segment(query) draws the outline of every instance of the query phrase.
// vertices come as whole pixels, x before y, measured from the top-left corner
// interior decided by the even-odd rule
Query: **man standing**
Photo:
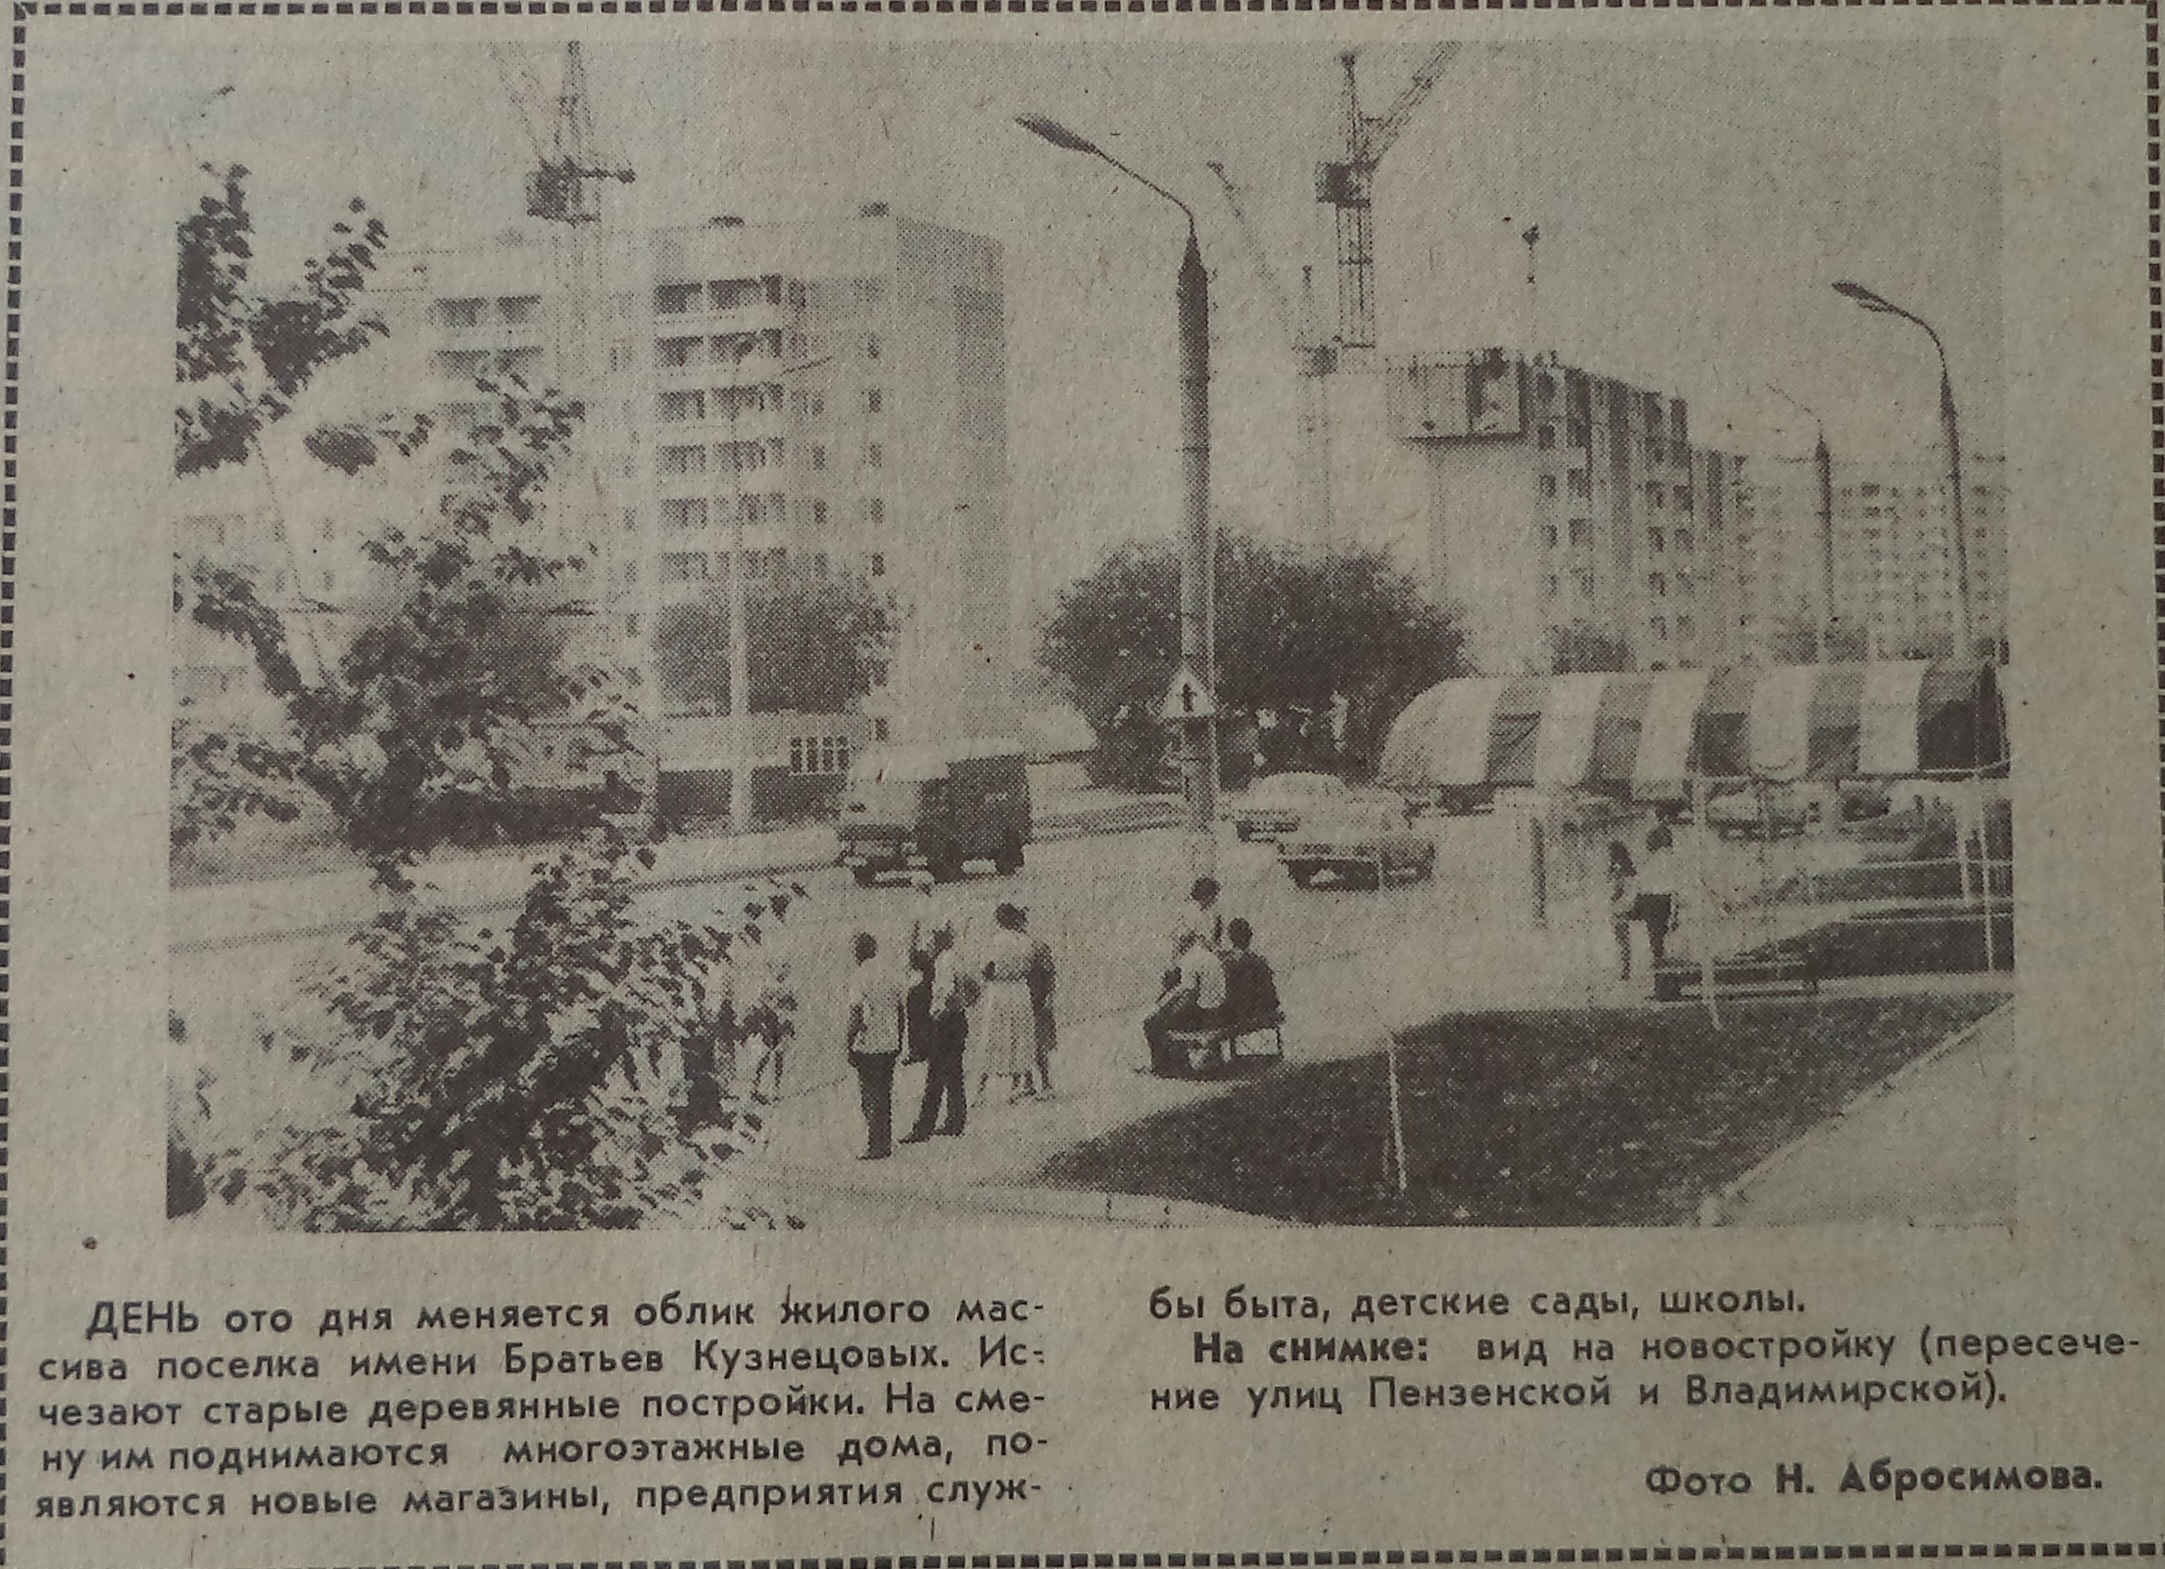
[[[885,1160],[891,1153],[893,1076],[902,1045],[904,987],[901,970],[895,963],[879,961],[877,940],[869,933],[859,932],[854,939],[856,967],[852,980],[845,1047],[858,1076],[867,1140],[861,1160]]]
[[[918,1143],[934,1135],[961,1136],[966,1124],[966,1084],[964,1063],[968,1032],[968,997],[964,991],[955,948],[955,931],[951,920],[942,920],[931,933],[929,949],[933,960],[929,1002],[931,1033],[925,1088],[916,1123],[902,1142]]]

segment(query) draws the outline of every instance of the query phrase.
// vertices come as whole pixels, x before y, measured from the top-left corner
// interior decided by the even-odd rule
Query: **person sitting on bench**
[[[1150,1052],[1150,1071],[1160,1077],[1184,1076],[1188,1070],[1186,1049],[1168,1038],[1176,1030],[1212,1029],[1223,1015],[1226,993],[1225,969],[1216,955],[1195,931],[1186,931],[1178,939],[1177,967],[1144,1023],[1143,1029]]]
[[[1227,998],[1224,1015],[1227,1027],[1236,1031],[1252,1025],[1276,1021],[1282,1012],[1272,967],[1266,957],[1251,950],[1253,931],[1247,919],[1237,917],[1227,923],[1226,936],[1230,947],[1223,957]]]

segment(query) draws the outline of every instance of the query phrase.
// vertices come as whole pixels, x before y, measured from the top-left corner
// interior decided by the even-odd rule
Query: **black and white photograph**
[[[166,229],[131,241],[175,268],[172,483],[140,532],[172,552],[165,1222],[173,1233],[1031,1228],[2008,1227],[2021,1195],[2014,745],[2027,646],[2010,635],[2010,522],[2032,516],[2008,449],[2002,306],[2002,43],[1983,34],[1498,39],[1439,27],[1355,45],[1282,29],[1155,43],[758,36],[322,40],[286,23],[243,49],[177,46],[163,66]]]

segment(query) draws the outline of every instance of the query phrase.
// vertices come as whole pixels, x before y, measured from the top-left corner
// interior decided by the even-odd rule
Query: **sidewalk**
[[[1870,1222],[1887,1225],[2008,1225],[2015,1213],[2017,1004],[2011,1002],[1893,1076],[1732,1184],[1719,1202],[1718,1223],[1729,1225],[1796,1225]]]
[[[854,1082],[832,1085],[783,1104],[774,1145],[742,1158],[734,1174],[771,1208],[880,1225],[935,1211],[955,1218],[1032,1217],[1157,1227],[1223,1223],[1276,1224],[1245,1213],[1145,1196],[1040,1187],[1034,1177],[1055,1155],[1142,1119],[1224,1093],[1247,1079],[1161,1080],[1136,1071],[1143,1057],[1138,1006],[1066,1026],[1053,1068],[1059,1099],[1010,1105],[1003,1085],[972,1106],[966,1136],[899,1148],[889,1162],[859,1163],[863,1134]],[[1906,1068],[1730,1186],[1707,1219],[1742,1225],[1876,1220],[1915,1224],[1991,1223],[2012,1215],[2012,1009],[2003,1008]],[[1584,911],[1561,910],[1551,929],[1479,923],[1451,932],[1411,931],[1385,954],[1336,956],[1281,973],[1287,1059],[1298,1065],[1379,1051],[1388,1032],[1422,1026],[1451,1013],[1673,1007],[1652,1002],[1641,983],[1614,980],[1609,932]],[[1858,986],[1893,991],[2003,986],[2005,977],[1898,976]],[[897,1133],[914,1117],[922,1073],[906,1067],[896,1076]]]
[[[1066,1021],[1052,1067],[1057,1099],[1008,1105],[1006,1085],[988,1086],[983,1105],[977,1102],[976,1064],[971,1065],[972,1104],[966,1135],[900,1147],[887,1162],[859,1162],[863,1129],[853,1080],[784,1101],[773,1145],[733,1162],[740,1196],[756,1193],[773,1209],[840,1206],[851,1218],[927,1212],[1092,1219],[1132,1225],[1276,1224],[1253,1215],[1159,1198],[1033,1186],[1034,1176],[1055,1154],[1147,1117],[1221,1094],[1246,1077],[1166,1081],[1143,1072],[1142,1004],[1081,1021]],[[1388,1031],[1410,1029],[1453,1011],[1627,1006],[1645,999],[1641,986],[1614,981],[1609,932],[1564,924],[1553,930],[1478,922],[1457,932],[1412,931],[1386,953],[1337,956],[1281,972],[1287,1060],[1299,1064],[1361,1055],[1382,1049]],[[907,1066],[896,1075],[895,1118],[898,1136],[914,1118],[923,1073]]]

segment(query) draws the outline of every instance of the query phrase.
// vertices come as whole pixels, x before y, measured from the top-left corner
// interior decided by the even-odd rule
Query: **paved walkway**
[[[1878,1224],[1895,1226],[2010,1225],[2014,1217],[2018,1138],[2015,1105],[2019,1002],[2001,1008],[1891,1077],[1732,1184],[1713,1218],[1730,1225]]]
[[[1225,1092],[1243,1079],[1162,1080],[1141,1071],[1145,1058],[1140,1026],[1146,1003],[1140,996],[1133,1006],[1064,1026],[1053,1068],[1056,1098],[1010,1104],[1006,1084],[986,1085],[981,1101],[973,1062],[968,1133],[901,1148],[887,1162],[859,1162],[864,1132],[853,1081],[787,1100],[778,1116],[776,1142],[737,1165],[738,1181],[775,1204],[871,1215],[912,1204],[956,1212],[1055,1215],[1157,1226],[1256,1218],[1204,1206],[1136,1196],[1065,1192],[1030,1185],[1033,1175],[1058,1152],[1149,1116]],[[1449,932],[1415,931],[1381,953],[1336,956],[1280,972],[1288,1058],[1300,1062],[1340,1059],[1382,1049],[1389,1031],[1418,1027],[1445,1013],[1503,1009],[1651,1006],[1641,986],[1612,978],[1613,949],[1607,928],[1561,916],[1550,929],[1482,921]],[[908,1129],[922,1088],[922,1070],[906,1067],[896,1075],[897,1133]]]
[[[949,1214],[1093,1221],[1132,1226],[1273,1222],[1208,1206],[1145,1196],[1056,1190],[1033,1185],[1034,1174],[1055,1154],[1141,1119],[1225,1092],[1241,1078],[1167,1082],[1141,1072],[1140,1003],[1068,1028],[1054,1064],[1056,1099],[1009,1104],[1005,1085],[988,1085],[980,1103],[973,1063],[971,1120],[965,1136],[900,1147],[888,1162],[859,1162],[863,1133],[854,1083],[824,1087],[783,1105],[775,1143],[737,1166],[738,1182],[766,1202],[818,1220],[880,1223],[933,1209]],[[2012,1010],[2004,1008],[1878,1087],[1737,1182],[1707,1211],[1706,1220],[1744,1226],[1872,1219],[1911,1224],[1993,1222],[2012,1214]],[[1480,922],[1453,932],[1412,932],[1386,953],[1332,957],[1282,975],[1288,1057],[1297,1062],[1341,1059],[1382,1049],[1388,1031],[1414,1028],[1451,1012],[1677,1006],[1652,1004],[1642,984],[1616,981],[1608,927],[1589,910],[1565,908],[1547,928]],[[1896,976],[1836,985],[1833,994],[2005,988],[2005,976]],[[922,1085],[922,1070],[904,1067],[896,1076],[896,1130],[907,1130]]]

